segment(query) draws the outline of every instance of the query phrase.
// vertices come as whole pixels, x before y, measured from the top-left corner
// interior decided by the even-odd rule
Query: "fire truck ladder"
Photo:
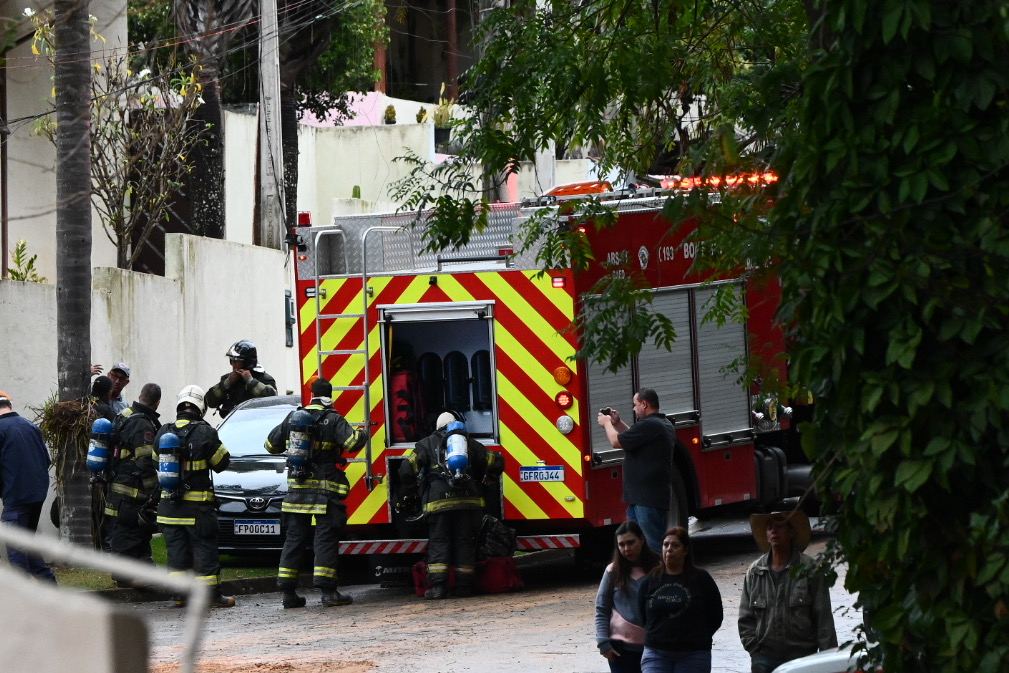
[[[363,397],[364,411],[363,422],[351,422],[352,426],[362,429],[367,437],[363,458],[347,459],[352,463],[364,463],[366,471],[365,478],[366,487],[370,491],[383,480],[384,475],[374,473],[372,455],[372,440],[371,429],[373,425],[370,391],[373,380],[370,361],[369,342],[370,327],[368,317],[368,303],[374,292],[368,286],[367,244],[369,235],[377,231],[402,232],[402,226],[379,225],[366,229],[362,236],[362,262],[361,271],[363,304],[361,313],[344,313],[322,314],[322,299],[324,292],[320,286],[319,255],[314,255],[314,270],[316,310],[316,335],[317,369],[321,376],[323,358],[332,355],[343,355],[364,358],[364,379],[362,385],[344,386],[333,386],[334,392],[351,391],[360,391]],[[360,320],[362,325],[362,347],[358,349],[322,350],[322,320],[346,320],[344,319]],[[344,269],[350,269],[346,255],[346,237],[341,229],[319,231],[315,237],[315,251],[320,249],[320,241],[324,236],[337,235],[342,239],[344,255]]]

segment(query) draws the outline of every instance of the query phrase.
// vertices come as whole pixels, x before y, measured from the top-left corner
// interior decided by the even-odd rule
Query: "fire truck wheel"
[[[684,527],[688,527],[689,508],[685,485],[682,477],[677,470],[672,473],[671,487],[672,485],[669,513],[667,524],[667,528],[679,526]]]

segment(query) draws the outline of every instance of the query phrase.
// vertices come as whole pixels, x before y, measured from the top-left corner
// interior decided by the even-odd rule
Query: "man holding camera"
[[[656,551],[661,550],[661,543],[666,530],[672,492],[671,485],[672,458],[676,440],[675,426],[659,411],[659,402],[656,390],[642,387],[633,397],[633,411],[636,421],[633,426],[628,426],[620,417],[618,412],[609,408],[601,410],[597,418],[598,424],[605,430],[611,446],[626,451],[623,466],[623,502],[627,504],[627,520],[636,521],[641,527],[650,547]]]

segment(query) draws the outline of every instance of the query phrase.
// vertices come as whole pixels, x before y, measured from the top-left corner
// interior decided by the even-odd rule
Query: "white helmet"
[[[189,403],[195,406],[199,409],[201,416],[205,413],[206,409],[205,394],[202,388],[196,385],[188,385],[181,390],[177,398],[177,409],[185,403]]]

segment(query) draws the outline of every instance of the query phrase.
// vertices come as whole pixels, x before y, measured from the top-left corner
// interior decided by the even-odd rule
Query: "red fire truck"
[[[488,226],[459,250],[425,253],[419,228],[411,228],[412,214],[376,214],[339,217],[330,225],[297,228],[296,287],[303,396],[307,402],[309,381],[318,374],[333,382],[335,407],[353,423],[368,428],[369,443],[346,469],[351,484],[346,553],[404,553],[424,550],[424,533],[396,512],[398,462],[420,437],[430,432],[437,413],[449,407],[463,414],[469,434],[505,456],[507,467],[498,488],[488,493],[488,510],[518,532],[520,550],[588,546],[593,539],[608,544],[613,524],[623,522],[622,451],[612,449],[595,419],[600,408],[614,407],[629,421],[634,390],[654,387],[683,444],[676,450],[671,520],[685,524],[688,515],[726,506],[768,507],[804,484],[808,476],[784,408],[770,395],[743,384],[731,365],[781,352],[782,337],[772,320],[779,298],[775,287],[751,287],[738,278],[703,283],[689,271],[698,247],[681,232],[674,235],[661,213],[668,191],[593,194],[617,214],[614,228],[587,232],[598,265],[586,272],[558,271],[539,276],[534,254],[515,252],[519,225],[536,210],[563,207],[566,196],[549,196],[535,203],[492,205]],[[678,338],[670,351],[647,343],[629,365],[612,374],[603,364],[574,360],[579,342],[569,327],[581,308],[580,298],[605,273],[638,273],[654,288],[652,307],[671,318]],[[722,324],[704,320],[707,303],[723,283],[735,284],[749,309],[747,321]]]

